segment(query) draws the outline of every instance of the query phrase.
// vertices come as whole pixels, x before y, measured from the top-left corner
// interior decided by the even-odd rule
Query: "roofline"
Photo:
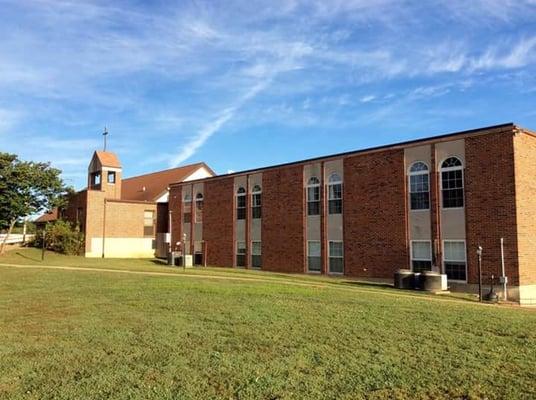
[[[439,141],[456,137],[462,137],[490,133],[485,131],[501,129],[502,130],[524,129],[517,126],[512,122],[502,124],[467,130],[454,132],[400,142],[345,152],[322,156],[274,165],[235,172],[229,174],[221,175],[184,182],[175,182],[168,185],[171,187],[184,185],[199,182],[209,181],[229,177],[237,176],[245,174],[257,173],[268,170],[282,167],[302,164],[354,155],[404,147],[409,147],[413,145],[435,141]]]
[[[158,171],[151,172],[144,174],[139,175],[126,178],[122,178],[122,182],[133,179],[156,174],[173,170],[185,168],[192,167],[197,165],[206,167],[209,170],[215,175],[215,172],[210,169],[204,162],[197,162],[199,163],[194,163],[167,169]]]

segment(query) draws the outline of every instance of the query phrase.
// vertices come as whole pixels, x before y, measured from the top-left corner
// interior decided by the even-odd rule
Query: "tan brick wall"
[[[144,237],[144,211],[154,211],[155,220],[157,217],[156,212],[157,208],[155,203],[134,203],[119,201],[114,201],[108,200],[106,203],[106,238],[140,238]]]
[[[525,285],[536,284],[536,137],[525,133],[517,135],[514,139],[516,193],[519,261],[520,284]]]
[[[408,252],[406,235],[405,174],[403,150],[388,150],[380,152],[349,157],[344,160],[344,231],[345,275],[361,277],[390,278],[398,268],[408,268]]]
[[[303,165],[299,165],[280,168],[263,172],[263,181],[262,238],[262,270],[302,273],[306,271],[305,256],[305,205],[303,181]]]
[[[484,283],[488,283],[491,274],[500,275],[501,267],[500,238],[504,237],[505,260],[506,274],[511,284],[515,285],[519,284],[517,256],[518,252],[516,226],[516,202],[515,197],[513,132],[510,130],[502,132],[470,137],[466,138],[465,194],[466,204],[466,223],[468,270],[468,283],[478,283],[478,267],[476,251],[478,244],[483,247],[482,267]]]
[[[235,216],[234,207],[234,179],[232,177],[210,181],[206,181],[204,190],[203,238],[206,244],[207,260],[208,265],[229,267],[234,265],[234,232],[233,225]]]

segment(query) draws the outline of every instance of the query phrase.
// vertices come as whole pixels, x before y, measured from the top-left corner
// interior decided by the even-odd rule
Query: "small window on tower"
[[[110,171],[107,176],[107,180],[109,184],[115,184],[116,182],[116,172],[112,171]]]

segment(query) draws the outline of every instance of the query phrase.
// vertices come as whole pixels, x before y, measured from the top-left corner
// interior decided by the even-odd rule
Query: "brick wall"
[[[175,243],[182,241],[182,186],[173,186],[170,188],[169,199],[169,209],[171,212],[171,246],[172,250],[176,250]]]
[[[215,180],[210,180],[205,183],[204,192],[203,238],[205,242],[207,255],[207,264],[214,266],[224,266],[229,267],[234,265],[234,177]]]
[[[305,271],[305,227],[303,173],[303,165],[298,165],[279,168],[263,172],[263,197],[262,250],[263,270],[300,273]]]
[[[392,278],[396,269],[408,267],[408,252],[406,234],[404,150],[388,150],[380,152],[349,157],[344,160],[344,236],[345,258],[345,274],[351,276],[382,278]]]
[[[155,212],[155,219],[157,207],[155,203],[138,203],[122,201],[107,200],[106,205],[106,226],[105,233],[107,238],[144,238],[144,211],[151,211]],[[102,237],[102,234],[98,235]]]
[[[514,139],[515,167],[517,206],[517,217],[518,239],[520,284],[525,285],[536,284],[536,170],[536,137],[528,134],[519,134]]]
[[[505,261],[506,272],[510,283],[515,285],[519,284],[518,274],[515,194],[513,132],[508,131],[466,138],[465,143],[466,166],[465,171],[466,223],[468,270],[468,283],[478,283],[478,272],[476,251],[478,244],[483,247],[482,267],[484,282],[488,283],[491,274],[500,275],[501,267],[500,238],[504,237]]]
[[[79,192],[75,193],[69,200],[69,202],[65,209],[63,214],[65,219],[70,222],[74,225],[78,223],[81,231],[85,233],[86,223],[87,194],[86,190]]]

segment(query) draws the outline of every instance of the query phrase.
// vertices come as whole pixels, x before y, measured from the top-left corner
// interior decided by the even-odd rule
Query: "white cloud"
[[[374,95],[367,95],[362,97],[358,100],[363,103],[367,103],[372,101],[376,99],[376,96]]]

